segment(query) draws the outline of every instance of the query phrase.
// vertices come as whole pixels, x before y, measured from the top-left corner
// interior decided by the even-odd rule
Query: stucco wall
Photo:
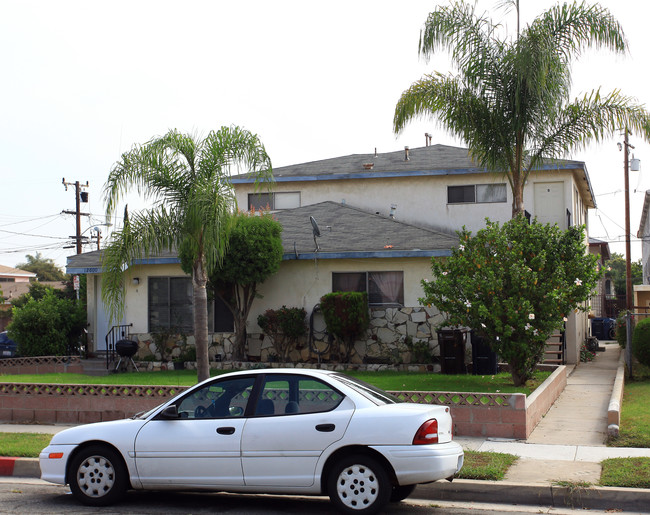
[[[392,204],[397,205],[395,217],[402,222],[426,224],[433,227],[458,230],[465,226],[473,232],[485,226],[486,216],[495,221],[508,221],[512,216],[512,193],[507,185],[507,202],[495,203],[477,203],[447,204],[447,185],[507,183],[506,177],[489,174],[467,174],[465,175],[334,180],[299,182],[277,182],[274,186],[274,192],[300,192],[302,206],[318,203],[327,200],[343,203],[388,217]],[[566,226],[566,209],[571,212],[573,221],[577,223],[586,220],[586,209],[583,202],[576,198],[576,185],[572,171],[555,171],[531,174],[524,189],[524,205],[526,210],[536,216],[534,184],[540,182],[564,182],[563,193],[565,208],[558,218]],[[251,184],[235,184],[237,200],[241,208],[248,207],[248,194],[254,192]],[[580,210],[580,214],[575,213],[576,208]]]

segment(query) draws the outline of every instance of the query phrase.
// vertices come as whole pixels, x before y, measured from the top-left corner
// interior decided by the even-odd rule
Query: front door
[[[244,485],[240,450],[242,433],[245,423],[244,413],[255,381],[254,377],[239,377],[221,380],[217,379],[179,399],[176,404],[180,418],[171,420],[159,418],[146,423],[135,438],[135,458],[139,479],[145,487],[172,485],[203,486]]]

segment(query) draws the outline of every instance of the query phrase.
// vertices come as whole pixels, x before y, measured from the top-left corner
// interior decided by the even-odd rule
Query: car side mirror
[[[178,407],[174,404],[167,406],[160,414],[160,418],[165,419],[176,419],[180,418],[177,408]]]

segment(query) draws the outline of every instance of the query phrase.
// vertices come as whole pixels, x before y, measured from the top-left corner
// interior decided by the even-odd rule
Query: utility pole
[[[89,213],[81,213],[81,202],[88,203],[88,194],[86,191],[82,191],[82,188],[88,188],[89,185],[88,180],[85,185],[80,183],[79,181],[71,182],[66,182],[65,178],[63,178],[62,183],[67,191],[69,186],[75,186],[75,197],[76,207],[75,211],[65,210],[61,212],[67,214],[72,214],[76,216],[76,235],[70,237],[75,239],[76,243],[76,254],[82,254],[82,248],[81,221],[81,216],[89,216]]]

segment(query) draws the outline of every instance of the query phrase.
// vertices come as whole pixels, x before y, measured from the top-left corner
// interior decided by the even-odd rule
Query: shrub
[[[632,350],[636,359],[642,364],[646,366],[650,366],[650,318],[645,318],[637,322],[632,339]]]
[[[86,325],[86,313],[81,304],[68,299],[59,298],[51,291],[47,291],[40,300],[29,297],[22,307],[13,307],[13,320],[8,329],[10,338],[18,342],[18,352],[23,356],[59,356],[67,354],[67,349],[77,341]]]
[[[344,345],[344,361],[349,362],[355,341],[363,335],[369,326],[369,311],[367,295],[365,292],[333,292],[322,297],[320,303],[322,313],[323,313],[328,333],[336,338],[338,342]]]
[[[266,310],[264,314],[259,316],[257,322],[262,330],[271,340],[278,356],[286,363],[289,357],[289,353],[297,346],[298,340],[306,334],[306,325],[305,321],[307,314],[304,308],[288,308],[284,306],[276,311],[272,309]]]

